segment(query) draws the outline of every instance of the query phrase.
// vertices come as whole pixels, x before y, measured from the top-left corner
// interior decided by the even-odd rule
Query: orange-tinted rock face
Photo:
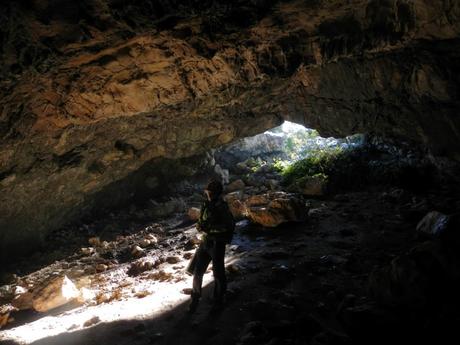
[[[327,134],[344,135],[356,132],[371,132],[402,137],[423,144],[435,152],[459,159],[460,141],[458,57],[460,53],[460,6],[457,2],[437,0],[309,1],[242,1],[236,6],[223,1],[199,1],[25,0],[2,6],[0,40],[1,44],[0,121],[0,253],[18,242],[26,251],[30,243],[37,243],[46,232],[97,208],[97,197],[114,188],[114,184],[147,165],[154,166],[163,160],[189,157],[238,138],[254,134],[277,125],[285,118],[303,123]]]

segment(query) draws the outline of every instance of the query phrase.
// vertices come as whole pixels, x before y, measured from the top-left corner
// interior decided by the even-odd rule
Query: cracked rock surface
[[[223,1],[146,1],[85,0],[77,2],[68,0],[34,0],[1,4],[0,55],[0,251],[3,260],[14,254],[25,253],[41,242],[47,233],[100,208],[118,205],[139,192],[155,195],[163,183],[159,171],[168,170],[171,163],[199,155],[209,149],[277,126],[285,119],[301,123],[328,135],[344,135],[369,132],[402,138],[426,147],[434,154],[459,160],[460,141],[458,60],[460,52],[460,3],[446,0],[256,1],[237,1],[231,5]],[[158,183],[143,183],[160,178]]]

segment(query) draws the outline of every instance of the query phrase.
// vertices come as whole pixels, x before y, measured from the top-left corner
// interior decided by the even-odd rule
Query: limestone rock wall
[[[161,166],[161,162],[189,157],[242,137],[253,135],[278,125],[285,119],[303,123],[323,134],[346,135],[358,132],[368,132],[405,138],[426,147],[435,153],[460,160],[459,76],[460,32],[460,5],[457,1],[445,0],[252,1],[211,1],[24,0],[0,5],[0,72],[0,251],[5,258],[13,247],[17,253],[25,252],[41,241],[47,232],[98,208],[98,196],[109,193],[144,166]],[[124,199],[119,194],[114,203]]]

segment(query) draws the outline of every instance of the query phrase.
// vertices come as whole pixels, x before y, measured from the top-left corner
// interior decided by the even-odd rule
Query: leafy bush
[[[286,185],[290,185],[306,177],[312,177],[321,173],[326,179],[332,170],[334,165],[344,154],[345,150],[338,148],[332,148],[334,149],[320,150],[312,152],[307,157],[292,164],[284,168],[281,173],[283,177],[283,183]]]
[[[289,135],[288,139],[287,137],[284,147],[284,150],[290,159],[297,159],[304,156],[308,154],[309,147],[311,141],[319,136],[319,133],[315,130],[306,130],[302,131],[297,131]]]

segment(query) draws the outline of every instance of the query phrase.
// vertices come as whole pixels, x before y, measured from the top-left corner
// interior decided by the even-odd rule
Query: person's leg
[[[223,298],[226,291],[227,284],[224,261],[225,257],[225,243],[221,242],[216,242],[213,248],[212,253],[213,270],[214,280],[214,301],[216,304],[220,304],[223,302]]]
[[[203,276],[211,260],[211,257],[208,252],[206,247],[206,243],[202,242],[198,248],[195,254],[196,259],[193,276],[193,285],[191,298],[192,298],[191,304],[189,306],[189,311],[193,313],[196,309],[201,295]]]

